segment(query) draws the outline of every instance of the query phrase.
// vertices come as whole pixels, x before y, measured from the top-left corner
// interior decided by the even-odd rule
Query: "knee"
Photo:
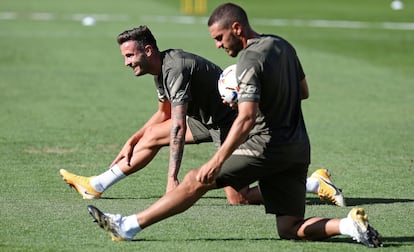
[[[191,188],[191,190],[198,190],[198,189],[203,187],[204,185],[198,181],[197,180],[196,178],[198,173],[198,170],[190,170],[184,177],[182,182],[180,182],[188,187],[186,188]]]
[[[295,239],[299,239],[298,238],[296,234],[296,231],[289,228],[284,227],[282,228],[278,228],[278,234],[281,239],[291,240]]]
[[[186,173],[185,177],[184,175],[183,183],[186,182],[192,184],[198,184],[195,182],[199,182],[196,179],[197,173],[198,175],[198,170],[194,170],[194,169]]]
[[[290,216],[283,216],[281,217],[277,217],[277,228],[279,236],[282,239],[301,239],[298,235],[298,231],[303,221],[303,218]]]
[[[184,177],[181,183],[182,186],[186,188],[186,190],[190,193],[205,193],[210,190],[215,188],[215,184],[204,184],[200,183],[197,179],[198,171],[197,169],[195,170],[190,170]]]
[[[140,145],[146,148],[160,147],[166,145],[168,145],[168,139],[165,138],[165,137],[158,134],[153,126],[149,126],[145,131],[142,137],[139,142]]]

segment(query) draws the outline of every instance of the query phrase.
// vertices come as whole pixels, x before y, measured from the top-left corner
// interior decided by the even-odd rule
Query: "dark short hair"
[[[117,36],[117,41],[119,45],[120,45],[127,41],[134,41],[136,42],[138,47],[143,48],[147,45],[151,45],[154,49],[158,50],[157,44],[155,38],[148,27],[144,25],[128,30],[125,31],[121,33]]]
[[[211,26],[216,23],[221,23],[221,26],[225,28],[230,28],[231,26],[234,22],[238,22],[242,25],[244,26],[249,24],[247,15],[245,11],[239,6],[235,4],[231,3],[226,3],[217,7],[210,16],[209,20],[208,21],[208,26]]]

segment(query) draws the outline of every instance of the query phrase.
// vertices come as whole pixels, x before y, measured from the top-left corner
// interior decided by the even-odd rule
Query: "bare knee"
[[[168,134],[166,135],[162,133],[162,131],[157,130],[157,126],[149,126],[145,131],[142,137],[139,142],[140,145],[145,148],[153,148],[158,147],[158,148],[169,144],[169,136]]]
[[[187,183],[191,185],[197,186],[197,184],[201,184],[196,180],[197,173],[198,175],[198,170],[193,169],[186,173],[186,174],[183,179],[182,183]],[[199,183],[196,183],[197,182]]]
[[[186,189],[189,193],[199,193],[203,194],[207,192],[208,190],[213,189],[216,187],[215,184],[203,184],[199,182],[196,178],[198,173],[198,170],[190,170],[184,177],[181,183]]]

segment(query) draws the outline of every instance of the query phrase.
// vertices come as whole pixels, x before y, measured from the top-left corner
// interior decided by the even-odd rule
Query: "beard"
[[[133,71],[135,76],[141,76],[146,74],[149,73],[149,66],[148,62],[144,59],[140,59],[142,60],[139,62],[135,62],[131,67]]]
[[[238,53],[242,50],[244,49],[243,43],[242,40],[237,38],[238,37],[232,36],[231,42],[229,46],[226,50],[229,56],[233,57],[237,57]]]

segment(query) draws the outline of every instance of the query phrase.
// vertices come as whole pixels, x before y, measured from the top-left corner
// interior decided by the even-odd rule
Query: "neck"
[[[151,63],[152,67],[152,68],[150,72],[152,75],[156,75],[157,76],[161,74],[162,68],[161,70],[162,64],[162,58],[161,53],[157,51],[158,52],[154,52],[153,58]]]
[[[243,44],[245,48],[251,40],[256,38],[260,37],[260,34],[259,34],[253,30],[252,29],[248,29],[246,32],[245,37],[244,35]]]

